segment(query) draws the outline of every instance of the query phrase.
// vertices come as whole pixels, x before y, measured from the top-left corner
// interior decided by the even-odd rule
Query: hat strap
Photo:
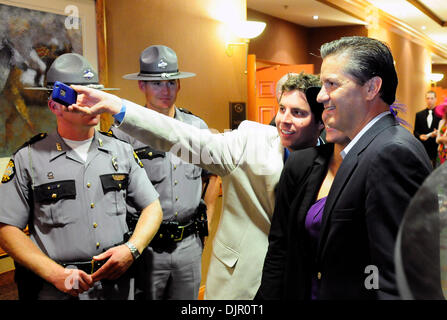
[[[173,76],[176,76],[180,74],[180,72],[164,73],[159,73],[153,74],[141,72],[137,75],[141,76],[158,77],[165,78],[163,79],[168,79]]]

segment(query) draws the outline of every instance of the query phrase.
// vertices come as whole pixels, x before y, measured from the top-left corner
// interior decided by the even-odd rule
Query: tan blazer
[[[284,149],[274,126],[264,125],[250,121],[243,121],[238,129],[221,134],[217,133],[213,134],[209,130],[196,128],[125,100],[127,109],[125,117],[119,128],[141,141],[159,150],[172,152],[185,161],[198,165],[222,177],[223,199],[222,214],[213,244],[213,251],[208,272],[205,299],[253,299],[260,284],[262,269],[268,246],[268,238],[274,206],[274,189],[279,180],[283,165]]]

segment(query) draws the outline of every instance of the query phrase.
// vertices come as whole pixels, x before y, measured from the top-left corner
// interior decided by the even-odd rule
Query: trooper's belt
[[[153,240],[168,241],[178,242],[182,240],[188,236],[197,232],[197,227],[194,218],[190,222],[185,225],[180,225],[170,222],[164,222],[161,224],[159,229]]]

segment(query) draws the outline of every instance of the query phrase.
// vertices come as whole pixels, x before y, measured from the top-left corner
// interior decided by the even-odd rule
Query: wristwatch
[[[128,241],[128,242],[125,243],[125,244],[129,249],[135,261],[138,257],[139,257],[141,253],[138,250],[135,246],[135,245]]]

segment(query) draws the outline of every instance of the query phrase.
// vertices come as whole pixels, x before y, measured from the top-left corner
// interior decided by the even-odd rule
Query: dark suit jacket
[[[438,144],[436,142],[435,138],[430,138],[425,141],[420,140],[420,134],[426,134],[433,131],[433,130],[438,128],[440,118],[436,116],[433,111],[433,119],[432,123],[429,128],[427,124],[428,108],[416,113],[414,129],[414,134],[423,144],[431,160],[436,160]]]
[[[333,144],[325,144],[317,147],[296,151],[291,153],[282,172],[276,192],[275,208],[269,235],[269,245],[263,269],[261,284],[255,299],[265,300],[278,299],[310,299],[310,284],[312,264],[316,253],[310,248],[306,232],[304,228],[305,218],[308,210],[315,201],[321,185],[327,173],[328,163],[333,151]]]
[[[315,261],[304,243],[296,242],[303,238],[304,222],[301,217],[296,225],[293,221],[283,220],[283,231],[290,222],[289,239],[279,236],[272,223],[272,240],[284,242],[280,253],[268,252],[267,259],[273,260],[278,257],[285,256],[287,266],[280,270],[280,264],[273,264],[266,261],[263,273],[263,278],[258,297],[271,298],[308,298],[310,287],[309,267],[313,266],[313,272],[320,272],[319,299],[391,299],[399,297],[395,278],[394,257],[394,247],[399,226],[408,203],[431,170],[431,165],[423,146],[409,131],[399,125],[392,115],[387,115],[374,124],[359,140],[345,157],[337,173],[326,202]],[[296,189],[296,198],[303,199],[298,211],[290,212],[281,216],[293,217],[294,212],[299,217],[306,212],[315,199],[326,169],[315,175],[308,174],[305,168],[301,168],[308,175],[307,186]],[[364,282],[372,274],[368,271],[367,266],[375,266],[378,271],[378,289],[368,289]],[[286,167],[296,167],[307,164],[296,163],[292,164],[288,160]],[[287,267],[289,259],[295,260],[296,264],[293,268]],[[268,284],[282,277],[280,272],[284,273],[283,280],[276,284]],[[311,171],[316,169],[320,161],[314,160]],[[312,183],[316,184],[314,188],[308,187]],[[273,219],[281,219],[275,216],[276,210]]]

